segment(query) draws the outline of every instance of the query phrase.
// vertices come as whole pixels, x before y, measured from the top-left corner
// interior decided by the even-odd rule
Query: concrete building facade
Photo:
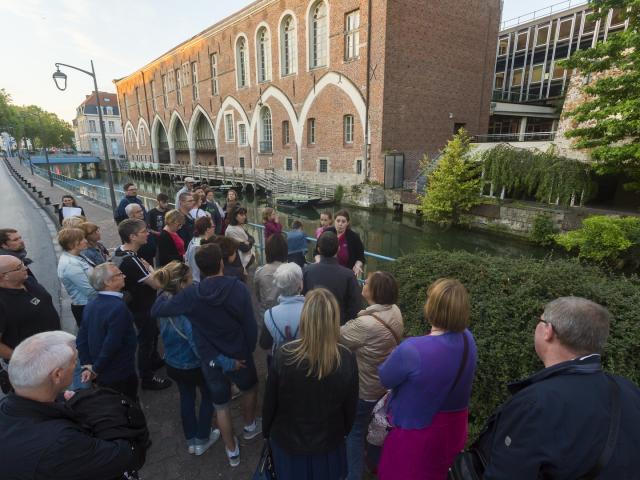
[[[95,92],[90,95],[87,95],[85,99],[77,108],[76,118],[72,121],[76,147],[79,152],[89,152],[93,155],[104,158],[104,152],[99,123],[98,107]],[[109,156],[114,160],[125,155],[123,132],[117,95],[112,93],[99,92],[107,146]]]
[[[287,175],[349,185],[371,180],[393,187],[412,185],[419,173],[419,163],[424,154],[435,155],[458,128],[464,127],[473,134],[487,131],[495,49],[500,14],[500,0],[259,0],[202,32],[124,78],[115,81],[129,160],[150,162],[233,166],[237,168],[272,169]]]

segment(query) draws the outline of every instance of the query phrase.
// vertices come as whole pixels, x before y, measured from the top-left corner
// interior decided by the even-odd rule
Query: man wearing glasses
[[[0,255],[11,255],[21,260],[27,266],[27,271],[30,276],[34,275],[28,268],[28,267],[33,261],[27,257],[27,253],[24,241],[20,233],[16,230],[12,228],[4,228],[0,230]]]
[[[605,308],[587,299],[576,297],[561,297],[547,304],[535,328],[534,339],[536,353],[545,367],[527,379],[508,385],[512,397],[497,410],[489,421],[476,445],[487,463],[482,479],[488,480],[501,479],[535,480],[539,478],[559,480],[587,479],[615,480],[637,478],[640,469],[640,388],[622,377],[606,374],[602,369],[601,358],[609,333],[611,316]]]
[[[130,204],[134,203],[140,205],[143,211],[143,217],[146,216],[146,212],[144,208],[144,205],[141,199],[137,197],[137,186],[132,183],[127,183],[122,187],[125,193],[125,197],[121,200],[116,211],[115,220],[118,224],[124,220],[128,218],[125,208]]]

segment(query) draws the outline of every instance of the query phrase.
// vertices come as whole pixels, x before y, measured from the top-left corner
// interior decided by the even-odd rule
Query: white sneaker
[[[236,443],[236,447],[235,451],[231,452],[225,448],[226,453],[231,467],[237,467],[240,463],[240,452],[239,443],[237,437],[234,437],[235,443]]]
[[[243,429],[243,436],[244,440],[251,440],[256,437],[262,433],[262,417],[256,417],[254,421],[254,425],[253,429],[250,429],[245,426]]]
[[[194,448],[194,455],[199,456],[205,453],[220,437],[220,431],[217,429],[212,429],[209,438],[207,442],[203,444],[196,444]]]

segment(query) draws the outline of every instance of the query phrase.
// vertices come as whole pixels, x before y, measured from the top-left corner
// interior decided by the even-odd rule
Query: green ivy
[[[554,235],[558,232],[551,216],[547,214],[539,214],[534,219],[531,232],[529,236],[531,240],[541,245],[547,246],[554,243]]]

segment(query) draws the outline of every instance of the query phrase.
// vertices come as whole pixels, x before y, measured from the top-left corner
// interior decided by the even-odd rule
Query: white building
[[[99,119],[95,92],[90,95],[86,95],[86,100],[79,105],[76,117],[73,121],[76,147],[79,152],[87,152],[99,157],[103,158],[103,147],[99,124]],[[116,94],[99,92],[108,153],[111,158],[117,158],[124,157],[125,153],[123,138],[123,132]]]

